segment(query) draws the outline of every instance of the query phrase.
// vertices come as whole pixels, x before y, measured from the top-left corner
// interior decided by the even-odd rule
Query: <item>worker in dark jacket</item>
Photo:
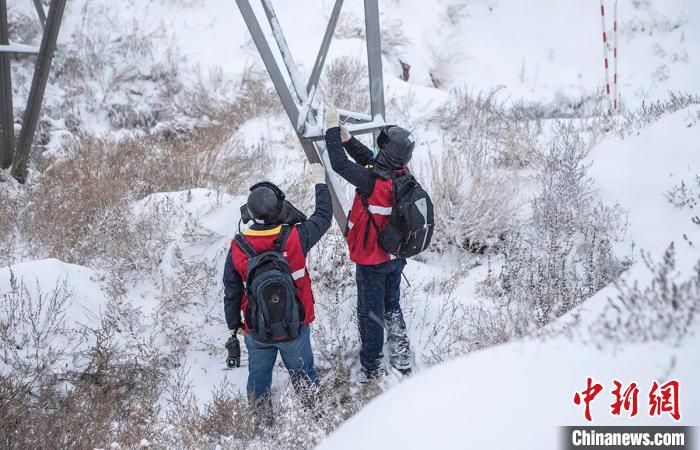
[[[247,271],[248,256],[237,241],[233,240],[225,262],[223,279],[225,316],[228,328],[234,338],[242,327],[245,332],[244,339],[248,352],[248,373],[247,392],[250,399],[263,400],[268,404],[273,369],[278,351],[295,387],[305,384],[318,385],[311,346],[309,326],[314,319],[314,298],[309,275],[306,269],[306,255],[330,227],[332,218],[332,206],[330,193],[325,180],[325,172],[321,164],[311,164],[311,179],[315,186],[316,207],[314,213],[306,220],[291,226],[282,254],[288,263],[303,313],[303,323],[295,340],[284,342],[262,342],[253,337],[252,328],[254,322],[247,313],[248,302],[244,290]],[[284,217],[280,217],[284,197],[280,190],[271,183],[260,183],[252,188],[248,198],[247,209],[255,223],[242,233],[244,239],[257,253],[272,250],[283,226]]]
[[[375,159],[373,152],[358,140],[352,137],[345,127],[340,125],[337,110],[331,106],[324,114],[326,130],[325,138],[331,165],[334,171],[357,188],[352,208],[349,214],[346,235],[351,260],[356,263],[357,301],[359,332],[361,340],[360,360],[364,375],[368,378],[381,377],[385,372],[383,361],[384,330],[386,330],[391,365],[403,374],[409,374],[411,370],[411,357],[408,337],[400,303],[400,283],[406,259],[396,258],[380,247],[377,229],[381,231],[388,222],[392,211],[393,201],[392,193],[393,177],[408,170],[406,166],[411,158],[415,140],[410,132],[398,126],[384,127],[377,140],[379,151]],[[355,162],[348,160],[346,151]]]

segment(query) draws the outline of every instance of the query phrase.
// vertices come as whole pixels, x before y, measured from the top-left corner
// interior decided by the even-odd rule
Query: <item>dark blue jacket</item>
[[[339,126],[327,130],[325,137],[326,145],[332,168],[336,173],[353,185],[358,188],[361,194],[368,198],[372,194],[377,176],[374,171],[366,169],[366,166],[373,164],[375,159],[374,155],[370,149],[357,139],[353,138],[344,144],[341,139]],[[356,161],[354,162],[350,161],[347,157],[344,150]]]
[[[306,256],[313,246],[316,245],[331,225],[333,209],[330,193],[326,184],[315,184],[315,192],[316,204],[314,213],[305,221],[296,225],[303,253]],[[224,290],[224,311],[228,328],[232,330],[241,327],[241,318],[240,309],[244,286],[241,276],[234,268],[230,246],[225,263],[223,276]],[[280,224],[253,224],[250,229],[261,230],[274,228]]]

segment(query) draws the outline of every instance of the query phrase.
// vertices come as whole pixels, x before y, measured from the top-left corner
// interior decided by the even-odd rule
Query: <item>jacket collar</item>
[[[269,236],[279,234],[281,230],[281,225],[269,224],[254,224],[248,228],[243,231],[243,235],[250,236]]]

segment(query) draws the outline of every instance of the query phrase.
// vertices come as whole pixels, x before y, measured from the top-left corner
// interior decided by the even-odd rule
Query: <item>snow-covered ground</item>
[[[617,296],[614,286],[602,290],[580,307],[550,326],[553,333],[480,351],[443,364],[416,376],[376,399],[321,445],[322,449],[361,448],[507,448],[558,448],[560,436],[559,426],[586,425],[582,408],[573,403],[574,392],[584,390],[587,376],[604,385],[604,390],[591,404],[592,425],[700,425],[700,361],[698,350],[700,343],[700,325],[696,322],[689,337],[680,343],[607,343],[602,347],[590,327],[600,316],[609,299]],[[636,136],[627,139],[611,138],[605,140],[591,152],[592,172],[601,196],[609,202],[618,202],[629,211],[630,235],[626,243],[648,252],[656,262],[671,242],[675,243],[677,263],[672,282],[682,282],[698,276],[700,268],[700,227],[691,220],[698,210],[675,208],[663,195],[683,180],[693,183],[700,164],[700,124],[697,119],[699,108],[695,107],[669,115]],[[676,423],[671,417],[649,417],[646,394],[653,380],[664,382],[671,379],[679,380],[681,420]],[[634,381],[640,386],[640,415],[634,418],[611,415],[613,379],[626,385]],[[651,284],[651,274],[640,259],[622,277],[630,284],[636,283],[642,288]]]
[[[404,289],[404,307],[419,371],[409,380],[385,382],[386,391],[321,444],[325,448],[555,448],[559,425],[583,424],[582,410],[571,402],[574,391],[582,389],[588,375],[608,386],[613,378],[640,383],[643,391],[652,380],[679,379],[682,386],[682,425],[700,425],[700,388],[692,381],[700,378],[698,324],[682,344],[640,343],[599,346],[589,330],[617,289],[610,285],[536,336],[451,359],[450,338],[444,328],[445,317],[458,317],[455,308],[486,304],[478,286],[494,269],[484,256],[461,258],[455,249],[411,260],[405,272],[412,285]],[[382,27],[392,45],[385,46],[384,71],[388,119],[412,129],[418,137],[413,166],[426,186],[431,186],[431,161],[441,159],[446,137],[438,114],[458,87],[476,93],[498,88],[505,103],[532,102],[565,113],[580,100],[602,93],[604,80],[599,3],[592,2],[489,0],[459,1],[381,0]],[[245,188],[235,196],[193,185],[185,191],[154,193],[131,204],[134,217],[158,209],[167,219],[162,238],[166,244],[151,270],[129,274],[118,305],[129,314],[129,337],[178,354],[173,366],[183,368],[200,405],[211,399],[213,389],[225,381],[244,391],[246,370],[224,370],[223,341],[228,337],[223,317],[221,278],[225,254],[237,229]],[[673,207],[664,195],[682,182],[694,187],[700,167],[700,108],[696,105],[662,117],[637,135],[620,138],[616,133],[597,130],[603,138],[588,155],[595,193],[607,205],[618,203],[628,213],[629,229],[624,241],[614,243],[617,254],[634,256],[636,262],[621,276],[630,283],[649,284],[652,277],[638,254],[643,249],[656,261],[673,241],[677,257],[676,280],[689,280],[700,257],[700,227],[692,221],[698,209]],[[182,70],[177,74],[187,86],[197,81],[197,66],[205,73],[220,69],[222,78],[231,83],[259,58],[233,0],[126,1],[76,0],[68,2],[58,52],[74,48],[77,31],[90,29],[92,17],[103,27],[112,22],[117,29],[103,29],[112,44],[120,42],[122,27],[128,36],[147,36],[152,48],[135,63],[153,67],[166,63],[173,48]],[[632,109],[645,102],[666,98],[668,91],[698,92],[700,72],[700,8],[691,0],[620,2],[620,90],[623,107]],[[35,258],[22,249],[11,266],[0,268],[0,294],[10,292],[10,272],[33,293],[46,292],[63,282],[74,292],[65,315],[69,327],[95,326],[108,311],[111,294],[108,268],[79,266],[54,259]],[[343,261],[345,249],[336,232],[309,256],[309,270],[318,284],[317,332],[334,328],[349,338],[341,356],[356,366],[357,334],[354,318],[354,273],[347,261],[333,275],[327,272],[329,262]],[[310,208],[306,163],[284,115],[273,114],[252,118],[239,126],[228,152],[265,142],[271,161],[265,176],[284,187],[293,203]],[[332,4],[329,0],[274,1],[281,24],[303,75],[310,73]],[[150,83],[136,92],[102,85],[97,75],[93,90],[105,95],[100,103],[76,96],[82,131],[120,136],[107,119],[110,104],[136,104],[149,111],[149,98],[168,103]],[[363,59],[367,48],[356,34],[363,17],[361,2],[345,2],[340,32],[332,44],[327,64],[342,57]],[[593,406],[594,424],[667,424],[669,419],[638,417],[630,422],[612,417],[602,396]],[[47,92],[47,105],[63,105],[71,95],[54,79]],[[288,384],[287,372],[279,364],[273,377],[276,391]],[[10,10],[33,14],[31,1],[10,0]],[[52,139],[68,132],[60,117],[52,117]],[[408,82],[400,80],[400,60],[412,65]],[[61,139],[53,139],[49,148],[61,150]],[[520,186],[525,200],[532,196],[528,186]],[[14,86],[21,99],[28,86]],[[529,178],[527,169],[516,175]]]

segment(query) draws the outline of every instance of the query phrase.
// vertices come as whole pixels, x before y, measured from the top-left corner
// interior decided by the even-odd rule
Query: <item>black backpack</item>
[[[409,172],[392,176],[393,182],[392,190],[393,202],[392,213],[386,226],[380,231],[369,210],[369,205],[367,199],[360,195],[364,207],[379,237],[379,244],[382,249],[399,258],[406,258],[414,256],[426,249],[429,245],[433,234],[434,222],[433,204],[430,197],[417,180]]]
[[[241,234],[236,235],[235,240],[243,251],[249,257],[246,278],[246,294],[248,302],[245,318],[249,331],[256,340],[269,343],[294,341],[298,336],[304,317],[303,308],[296,294],[296,287],[289,264],[282,254],[290,231],[290,225],[282,225],[280,233],[274,244],[273,250],[257,253]]]

